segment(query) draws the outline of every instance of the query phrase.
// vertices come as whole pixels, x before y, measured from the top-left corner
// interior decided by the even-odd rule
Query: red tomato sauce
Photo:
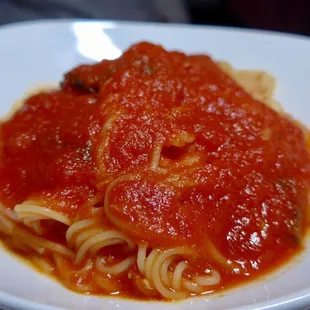
[[[121,224],[118,228],[137,243],[144,241],[152,248],[191,247],[195,252],[187,273],[194,273],[215,265],[223,277],[220,286],[213,289],[226,288],[275,268],[302,249],[307,222],[308,196],[310,176],[310,159],[305,136],[301,128],[284,115],[280,115],[263,103],[255,100],[229,77],[207,56],[189,56],[176,52],[167,52],[160,47],[146,43],[141,43],[132,47],[114,62],[105,60],[95,65],[82,65],[67,73],[59,90],[43,92],[28,98],[11,119],[2,123],[0,129],[0,201],[9,209],[31,197],[43,201],[45,205],[74,219],[78,213],[82,214],[88,200],[98,194],[104,197],[111,182],[119,178],[109,192],[109,212]],[[130,280],[125,277],[118,287],[120,294],[139,297]],[[210,244],[214,245],[224,258],[232,262],[233,268],[225,268],[210,255]],[[103,207],[103,197],[95,207]],[[155,157],[158,149],[160,157]]]

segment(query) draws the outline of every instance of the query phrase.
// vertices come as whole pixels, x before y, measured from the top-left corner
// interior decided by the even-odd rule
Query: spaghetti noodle
[[[215,63],[207,56],[190,56],[177,52],[168,52],[159,46],[139,42],[117,59],[92,65],[82,65],[67,73],[59,89],[39,92],[25,99],[16,112],[0,124],[0,236],[6,246],[44,272],[55,277],[69,288],[80,293],[111,294],[146,299],[162,299],[175,300],[224,289],[259,276],[279,266],[302,249],[307,222],[308,198],[310,175],[310,158],[308,150],[308,130],[286,115],[280,105],[272,99],[276,79],[263,72],[249,71],[236,71],[226,63]]]

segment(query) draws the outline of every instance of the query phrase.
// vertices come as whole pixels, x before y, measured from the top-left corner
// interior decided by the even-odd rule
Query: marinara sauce
[[[194,249],[188,273],[200,272],[208,268],[216,268],[221,274],[220,288],[228,287],[277,267],[302,248],[307,222],[310,159],[304,130],[287,116],[279,114],[263,103],[256,100],[229,77],[207,56],[189,56],[176,52],[168,52],[156,45],[141,43],[132,47],[117,60],[79,66],[66,74],[60,89],[40,93],[28,98],[12,118],[1,124],[0,199],[7,208],[12,208],[30,197],[38,197],[49,206],[73,219],[80,212],[87,201],[99,193],[103,199],[94,207],[107,207],[111,216],[117,220],[110,222],[137,243],[144,241],[152,248],[170,248],[184,246]],[[126,278],[124,284],[125,295],[136,296],[135,289],[131,287],[130,279]],[[109,188],[109,206],[104,206],[104,197]],[[118,178],[112,189],[108,186]],[[45,237],[53,239],[52,232]]]

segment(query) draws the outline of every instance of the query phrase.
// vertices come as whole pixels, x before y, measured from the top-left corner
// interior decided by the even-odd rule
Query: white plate
[[[30,86],[60,81],[63,73],[75,65],[105,58],[111,59],[120,55],[123,50],[133,43],[142,40],[163,44],[168,49],[177,49],[190,53],[207,53],[218,59],[225,59],[237,67],[261,69],[271,72],[278,78],[277,98],[291,114],[309,126],[310,122],[310,60],[310,40],[300,37],[272,33],[210,27],[198,27],[190,26],[108,22],[58,21],[56,22],[26,23],[3,27],[0,31],[0,76],[1,94],[0,115],[5,114],[13,102],[22,96]],[[151,310],[161,308],[162,310],[207,309],[304,309],[310,305],[310,245],[303,255],[275,275],[271,275],[256,282],[226,292],[220,296],[202,297],[176,303],[138,302],[116,298],[103,298],[76,294],[67,290],[49,278],[37,273],[21,262],[13,258],[4,251],[0,250],[0,305],[17,309],[45,310],[49,309],[102,310],[114,309]]]

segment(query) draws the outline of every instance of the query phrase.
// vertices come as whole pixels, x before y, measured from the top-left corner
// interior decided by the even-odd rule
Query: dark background
[[[310,35],[310,0],[0,0],[0,24],[5,24],[13,22],[51,18],[86,18],[141,21],[170,22],[231,26],[273,30],[301,34],[306,35]]]
[[[205,1],[194,2],[190,4],[191,0],[187,0],[191,17],[191,22],[195,23],[219,25],[234,26],[249,28],[254,28],[287,32],[306,35],[310,35],[310,0],[225,0],[215,1],[213,6],[207,5]]]

